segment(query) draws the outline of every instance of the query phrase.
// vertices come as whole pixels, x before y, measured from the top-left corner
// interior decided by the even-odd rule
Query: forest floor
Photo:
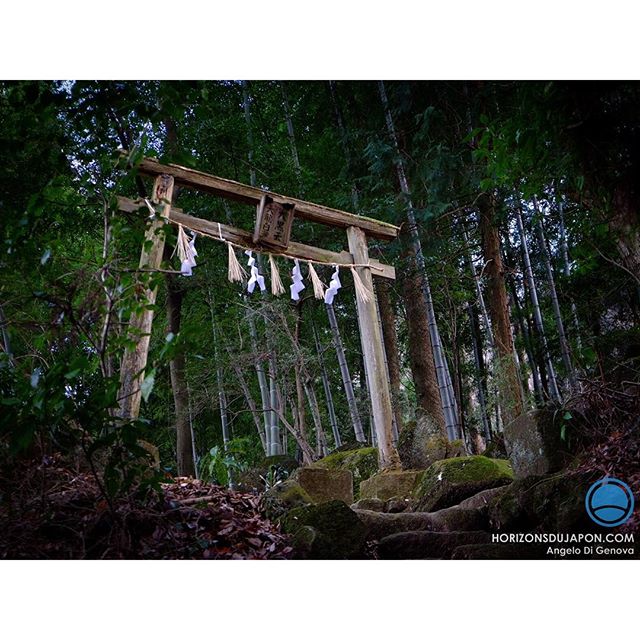
[[[107,500],[92,475],[75,471],[58,454],[20,463],[11,473],[12,480],[4,473],[0,479],[0,558],[12,559],[288,559],[293,553],[286,536],[260,513],[258,496],[240,493],[190,478],[174,478],[173,482],[163,483],[158,491],[142,496],[133,493],[112,501]]]

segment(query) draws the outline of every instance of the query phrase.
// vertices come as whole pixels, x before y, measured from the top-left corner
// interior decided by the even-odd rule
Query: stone
[[[346,469],[352,473],[353,481],[353,490],[355,498],[359,498],[359,493],[360,483],[370,477],[377,472],[379,467],[378,460],[378,452],[376,448],[372,447],[367,447],[355,448],[352,447],[344,449],[338,450],[327,456],[311,464],[310,468],[320,468],[334,470]]]
[[[410,498],[390,498],[384,505],[384,511],[388,513],[399,513],[412,510],[413,502]]]
[[[292,544],[298,556],[310,559],[356,559],[365,557],[366,549],[366,528],[354,511],[349,508],[343,501],[336,500],[319,504],[296,508],[285,514],[280,520],[282,530],[292,536]]]
[[[487,524],[487,518],[477,509],[461,509],[457,507],[446,509],[433,513],[422,512],[384,513],[364,510],[354,510],[366,528],[368,540],[379,540],[391,534],[409,531],[470,531],[483,529]]]
[[[353,483],[351,471],[344,469],[338,469],[332,470],[312,467],[308,466],[297,469],[292,475],[291,479],[298,483],[308,494],[314,503],[318,503],[327,502],[333,500],[340,500],[350,506],[353,502]]]
[[[493,501],[497,499],[500,495],[504,493],[508,485],[505,485],[484,490],[460,502],[459,506],[462,508],[469,508],[486,510]]]
[[[488,528],[488,517],[486,513],[478,509],[467,509],[455,506],[429,513],[432,517],[432,530],[445,532],[462,531],[483,530]]]
[[[423,414],[416,420],[406,423],[400,431],[397,446],[403,469],[407,470],[428,468],[433,462],[442,459],[464,455],[464,443],[460,440],[449,442],[427,415]]]
[[[412,497],[414,489],[422,476],[422,471],[394,471],[384,471],[376,474],[360,484],[360,494],[361,498],[376,498],[385,501],[391,498],[397,498]]]
[[[490,534],[484,531],[444,532],[422,531],[413,531],[393,534],[380,540],[377,547],[377,556],[381,559],[449,559],[459,546],[486,543],[490,541]]]
[[[368,498],[362,499],[362,498],[356,502],[352,505],[352,509],[368,510],[370,511],[383,512],[385,511],[386,503],[380,499],[374,498]]]
[[[516,478],[521,478],[533,475],[537,476],[559,471],[567,461],[568,451],[561,438],[561,419],[562,413],[553,408],[546,407],[523,414],[505,426],[504,433],[505,446]]]
[[[267,491],[262,497],[261,501],[262,509],[267,517],[272,520],[276,520],[289,510],[294,508],[308,505],[313,503],[311,496],[303,489],[301,485],[290,479],[276,485]]]
[[[367,540],[379,540],[389,535],[400,532],[425,530],[430,531],[433,529],[433,523],[432,514],[424,513],[400,513],[396,514],[382,513],[364,510],[354,510],[360,520],[365,527]]]
[[[418,485],[415,490],[415,496],[417,500],[416,511],[434,511],[455,505],[467,498],[483,490],[500,486],[510,483],[513,479],[513,473],[508,461],[488,458],[480,455],[441,460],[436,462],[427,469],[422,476]]]
[[[490,525],[493,530],[509,532],[539,529],[549,532],[577,532],[602,530],[587,515],[585,507],[585,498],[590,485],[600,476],[596,471],[585,473],[567,473],[542,476],[533,476],[517,479],[495,500],[489,505],[488,514]]]

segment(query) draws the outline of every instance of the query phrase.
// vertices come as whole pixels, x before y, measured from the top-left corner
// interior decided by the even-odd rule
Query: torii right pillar
[[[400,468],[400,460],[393,439],[393,416],[390,390],[378,307],[370,268],[357,268],[359,277],[372,295],[367,303],[356,297],[359,326],[363,354],[366,371],[374,425],[378,446],[380,469]],[[347,232],[349,250],[356,264],[369,264],[369,257],[366,233],[362,229],[355,227],[348,227]]]

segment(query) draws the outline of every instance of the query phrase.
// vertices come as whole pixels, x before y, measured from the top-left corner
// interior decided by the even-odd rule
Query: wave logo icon
[[[622,525],[631,517],[634,507],[634,496],[629,486],[621,480],[611,477],[606,477],[595,482],[588,490],[585,501],[586,509],[590,518],[599,525],[606,527],[612,527]]]

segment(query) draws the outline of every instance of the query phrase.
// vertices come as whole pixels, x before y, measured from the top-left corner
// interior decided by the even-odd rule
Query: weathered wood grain
[[[142,291],[141,299],[146,305],[143,311],[132,315],[129,325],[130,334],[136,341],[135,348],[126,350],[122,359],[120,372],[119,415],[122,420],[134,419],[138,417],[140,408],[142,375],[147,363],[151,330],[154,313],[152,306],[156,301],[157,288],[147,288]],[[169,219],[174,185],[173,177],[166,175],[158,175],[155,181],[152,198],[154,204],[164,203],[162,214],[152,219],[147,228],[138,269],[146,271],[159,269],[162,261],[165,242],[165,236],[162,229],[165,223],[164,217]]]
[[[354,258],[348,251],[336,252],[296,242],[290,242],[286,250],[280,250],[274,247],[263,248],[253,243],[253,233],[232,226],[188,215],[178,208],[172,208],[169,215],[169,221],[175,224],[181,224],[204,235],[217,237],[221,235],[224,240],[258,251],[265,250],[274,255],[284,253],[302,260],[313,260],[333,264],[347,265],[354,264]],[[393,266],[382,263],[375,259],[370,259],[373,275],[393,280],[395,276],[395,270]],[[144,202],[123,197],[118,197],[118,206],[121,211],[131,213],[143,208],[145,212],[149,210]]]
[[[199,190],[240,202],[257,205],[265,192],[264,190],[231,180],[218,177],[199,171],[173,164],[162,164],[151,158],[144,158],[138,166],[138,171],[143,174],[153,176],[164,174],[173,176],[177,184],[185,187]],[[275,202],[281,204],[295,204],[295,217],[323,224],[342,228],[355,227],[365,231],[368,236],[386,240],[393,240],[398,236],[399,228],[394,225],[363,216],[359,216],[343,211],[268,191],[268,195]]]
[[[362,348],[373,415],[374,426],[377,438],[380,464],[380,469],[400,467],[399,457],[393,442],[393,417],[390,391],[383,344],[379,313],[370,268],[358,268],[357,270],[364,284],[372,294],[370,300],[366,303],[356,295],[357,308]],[[362,229],[351,227],[347,229],[349,248],[356,263],[367,263],[369,259],[368,254],[367,238]]]

